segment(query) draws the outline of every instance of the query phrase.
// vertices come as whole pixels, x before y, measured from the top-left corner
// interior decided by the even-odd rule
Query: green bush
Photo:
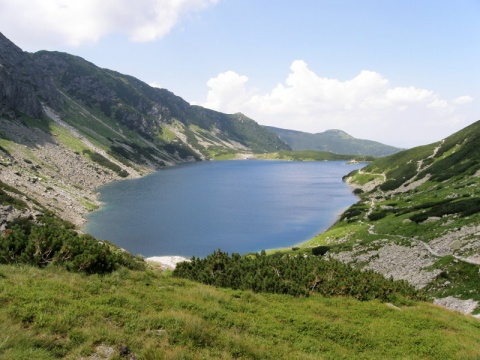
[[[320,255],[321,256],[325,255],[330,249],[330,247],[326,246],[319,246],[312,248],[312,255],[316,256]]]
[[[353,205],[342,214],[339,221],[341,221],[345,219],[350,220],[355,217],[361,215],[367,211],[369,209],[360,201]]]
[[[409,219],[418,223],[423,221],[430,217],[441,217],[445,215],[458,214],[462,217],[466,217],[480,212],[480,198],[476,197],[472,197],[474,198],[469,198],[453,201],[449,199],[435,203],[429,203],[418,206],[414,209],[425,208],[427,204],[431,208],[421,213],[414,214]]]
[[[370,270],[361,271],[339,261],[322,257],[281,254],[266,255],[265,253],[242,256],[234,253],[230,256],[219,250],[203,259],[192,258],[190,262],[179,263],[173,272],[174,276],[186,278],[214,286],[259,292],[287,294],[298,296],[308,296],[310,292],[317,292],[325,296],[347,296],[362,300],[379,299],[383,301],[390,301],[397,300],[403,297],[409,299],[424,299],[423,295],[405,281],[395,281],[391,278],[387,279],[381,275]]]
[[[376,211],[378,212],[373,212],[367,216],[370,221],[376,221],[381,219],[385,217],[386,217],[387,213],[386,211]]]
[[[52,264],[65,266],[68,270],[90,274],[97,273],[101,274],[111,272],[122,266],[137,270],[143,268],[143,263],[128,253],[113,249],[107,244],[97,240],[90,235],[80,235],[72,229],[69,224],[55,218],[47,217],[42,224],[36,224],[26,218],[11,224],[0,236],[0,263],[16,263],[27,264],[42,267]]]

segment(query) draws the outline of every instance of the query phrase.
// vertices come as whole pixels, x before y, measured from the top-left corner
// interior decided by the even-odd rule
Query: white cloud
[[[364,70],[352,79],[344,81],[320,76],[310,70],[304,61],[297,60],[292,63],[289,73],[284,82],[279,83],[270,91],[262,94],[248,88],[248,78],[232,71],[228,71],[210,79],[207,84],[209,88],[207,99],[202,105],[220,111],[231,113],[240,111],[263,124],[315,133],[334,128],[346,131],[357,137],[380,141],[389,144],[405,147],[415,146],[437,141],[473,121],[460,111],[458,106],[474,100],[468,96],[462,96],[450,101],[442,98],[433,91],[412,86],[392,86],[388,80],[379,73]]]
[[[465,104],[470,103],[473,101],[473,98],[469,96],[461,96],[453,100],[453,103],[457,105],[461,105]]]
[[[123,0],[0,0],[0,21],[3,29],[8,29],[8,37],[17,42],[43,48],[60,43],[76,46],[87,43],[95,43],[101,38],[111,34],[123,34],[133,41],[143,42],[150,41],[163,37],[173,28],[182,16],[188,13],[198,11],[218,2],[218,0],[139,0],[133,1]]]
[[[407,105],[410,104],[421,103],[427,100],[433,100],[435,95],[430,91],[423,89],[418,89],[414,87],[398,87],[387,90],[386,95],[387,100],[392,104],[403,104]]]
[[[232,71],[228,71],[218,75],[218,76],[209,80],[207,84],[210,89],[207,96],[207,101],[201,105],[213,109],[221,109],[225,112],[236,112],[236,109],[240,108],[243,102],[247,100],[249,96],[245,88],[245,85],[248,80],[248,77],[239,75]]]

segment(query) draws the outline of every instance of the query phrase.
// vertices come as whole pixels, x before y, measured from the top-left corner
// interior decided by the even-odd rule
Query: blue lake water
[[[146,257],[168,255],[195,256],[202,257],[218,249],[229,252],[245,253],[281,247],[289,247],[307,240],[328,228],[343,210],[357,201],[350,188],[341,180],[342,176],[365,164],[348,165],[343,162],[248,161],[236,161],[200,162],[168,168],[139,179],[115,182],[99,189],[102,208],[89,214],[84,230],[101,239],[107,240],[135,254],[141,254]]]

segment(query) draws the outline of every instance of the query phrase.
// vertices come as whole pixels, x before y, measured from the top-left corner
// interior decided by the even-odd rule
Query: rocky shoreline
[[[15,146],[10,146],[4,151],[0,151],[0,181],[17,189],[36,202],[77,226],[81,226],[85,221],[84,216],[89,212],[99,207],[100,203],[97,198],[97,189],[106,184],[123,179],[111,170],[99,166],[88,160],[83,156],[62,144],[56,137],[63,134],[49,134],[36,128],[24,126],[18,122],[0,119],[0,126],[8,137],[15,140]],[[142,169],[142,174],[133,168],[128,168],[129,178],[136,178],[148,172],[150,169]],[[39,211],[36,206],[27,201],[29,214]],[[14,193],[9,194],[24,201],[28,199]],[[2,211],[0,214],[0,218],[11,216]]]

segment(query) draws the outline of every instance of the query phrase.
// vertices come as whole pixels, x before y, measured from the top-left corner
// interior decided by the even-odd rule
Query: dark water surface
[[[219,248],[230,253],[234,252],[243,253],[281,247],[289,247],[309,239],[328,228],[336,219],[339,213],[357,201],[348,186],[341,181],[342,176],[365,164],[347,165],[343,162],[308,162],[262,161],[238,161],[203,162],[167,168],[140,179],[122,181],[110,184],[100,189],[100,199],[105,205],[99,210],[88,215],[85,230],[100,239],[108,240],[134,254],[141,254],[146,257],[167,255],[204,256]]]

